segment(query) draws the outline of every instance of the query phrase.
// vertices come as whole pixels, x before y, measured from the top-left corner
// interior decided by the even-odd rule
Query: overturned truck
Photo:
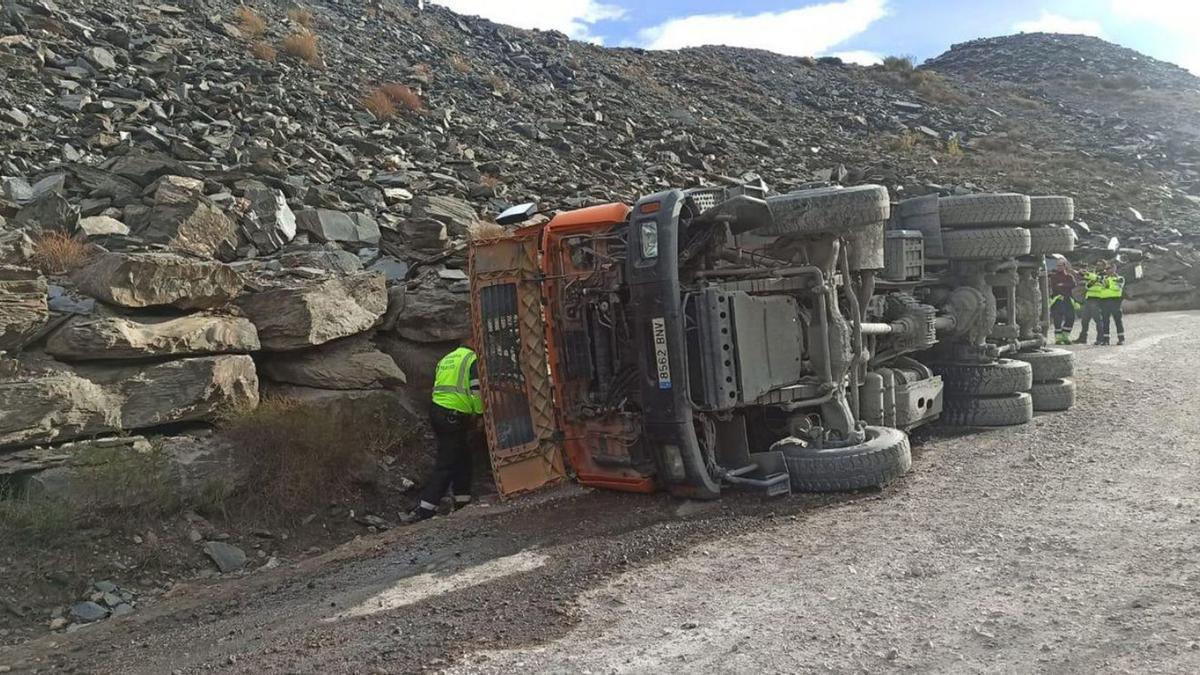
[[[639,492],[661,489],[689,498],[716,498],[729,487],[762,489],[769,494],[857,489],[888,484],[911,467],[908,430],[938,420],[967,427],[1019,424],[1032,418],[1037,384],[1054,383],[1056,398],[1040,396],[1043,407],[1062,409],[1070,391],[1070,352],[1045,349],[1051,331],[1044,254],[1061,252],[1074,241],[1030,234],[1034,201],[1020,194],[911,199],[894,208],[881,186],[818,186],[772,196],[760,182],[729,187],[664,191],[627,204],[608,204],[559,213],[546,224],[519,228],[512,236],[476,242],[471,251],[472,314],[485,399],[485,425],[496,484],[502,495],[526,491],[572,474],[584,485]],[[1054,222],[1069,222],[1068,198],[1049,198]],[[522,222],[537,211],[529,204],[502,214],[503,224]],[[1032,240],[1055,242],[1034,249]]]

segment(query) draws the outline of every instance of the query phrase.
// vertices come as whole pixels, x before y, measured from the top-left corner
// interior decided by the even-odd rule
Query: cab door
[[[509,237],[474,242],[470,248],[469,265],[472,295],[472,318],[484,404],[484,420],[493,476],[502,498],[561,482],[566,475],[547,359],[538,258],[539,228],[526,228]]]

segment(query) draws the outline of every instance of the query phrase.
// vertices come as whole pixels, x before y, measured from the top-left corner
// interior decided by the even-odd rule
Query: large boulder
[[[100,166],[103,170],[144,187],[150,185],[161,176],[170,175],[199,178],[199,174],[185,164],[175,159],[161,155],[130,154],[114,157]]]
[[[100,215],[83,218],[79,221],[78,226],[79,231],[84,235],[88,237],[96,237],[113,235],[122,236],[126,236],[130,234],[130,229],[123,222],[108,216]]]
[[[349,213],[327,209],[307,209],[296,214],[296,224],[300,230],[309,233],[316,241],[374,245],[379,243],[381,235],[377,222],[367,215],[360,213]]]
[[[451,235],[458,236],[466,235],[469,227],[479,219],[474,207],[470,203],[454,197],[421,195],[413,199],[411,203],[411,212],[413,217],[419,219],[434,219],[445,224]]]
[[[139,308],[157,306],[172,306],[182,309],[212,309],[226,304],[240,294],[244,282],[240,274],[230,266],[218,262],[187,257],[165,252],[141,252],[137,253],[107,253],[95,258],[91,264],[76,273],[75,282],[84,293],[108,303],[129,308]]]
[[[363,332],[375,326],[386,310],[388,301],[384,277],[375,273],[359,273],[262,290],[242,297],[238,304],[257,328],[262,348],[271,351],[286,351],[314,346]]]
[[[428,285],[390,294],[390,304],[384,324],[385,330],[389,330],[406,339],[425,343],[452,342],[462,340],[471,334],[469,294],[452,291],[442,286]]]
[[[50,336],[46,344],[46,351],[59,359],[79,361],[87,360],[132,359],[167,356],[180,356],[254,352],[260,348],[255,327],[248,319],[237,317],[198,314],[173,318],[137,318],[118,316],[94,317],[75,316]]]
[[[45,195],[21,209],[13,219],[17,226],[39,231],[54,231],[70,234],[74,234],[80,219],[80,209],[69,202],[61,194],[52,192]]]
[[[354,336],[312,349],[269,355],[262,360],[260,367],[263,375],[276,382],[311,387],[340,390],[392,388],[403,385],[406,381],[405,374],[391,357],[377,349],[367,336]]]
[[[403,390],[333,390],[282,384],[264,383],[263,394],[268,397],[289,399],[312,405],[323,411],[332,419],[358,420],[363,424],[383,424],[403,427],[415,432],[424,408]]]
[[[9,231],[0,231],[0,264],[19,265],[28,263],[34,258],[36,251],[36,245],[26,232],[21,230]],[[3,227],[3,217],[0,215],[0,227]]]
[[[19,348],[39,332],[49,319],[48,296],[48,287],[46,281],[30,271],[0,267],[0,351]]]
[[[439,220],[431,219],[407,219],[399,224],[394,235],[401,242],[415,252],[426,254],[435,254],[443,251],[448,241],[447,225]]]
[[[258,402],[258,380],[253,360],[247,355],[222,355],[129,366],[89,365],[14,378],[0,383],[0,447],[17,447],[194,421],[212,421],[227,410],[255,406]]]
[[[237,224],[206,198],[193,195],[192,199],[179,203],[165,201],[154,206],[147,216],[145,224],[136,234],[150,242],[164,244],[175,250],[207,258],[228,257],[237,247]]]
[[[257,185],[246,188],[243,192],[244,203],[241,221],[242,233],[261,253],[272,253],[293,240],[297,232],[297,220],[282,191]]]
[[[278,259],[280,264],[284,269],[305,268],[319,269],[337,275],[343,275],[352,274],[363,271],[363,265],[361,259],[356,255],[340,248],[333,244],[323,244],[304,249],[289,251],[280,255]]]

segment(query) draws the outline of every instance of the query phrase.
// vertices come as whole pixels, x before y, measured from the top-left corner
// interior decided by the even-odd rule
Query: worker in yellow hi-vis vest
[[[422,490],[419,503],[406,517],[406,521],[424,520],[435,515],[439,503],[449,488],[452,492],[456,509],[469,504],[471,500],[472,465],[469,432],[483,412],[483,407],[476,353],[468,346],[461,346],[440,359],[436,370],[431,404],[430,421],[437,440],[436,464]]]
[[[1114,268],[1109,274],[1105,275],[1102,281],[1100,294],[1101,312],[1101,318],[1098,330],[1097,345],[1110,345],[1110,322],[1116,325],[1117,337],[1117,345],[1125,345],[1122,305],[1125,280]]]
[[[1082,278],[1084,283],[1084,302],[1080,316],[1082,327],[1078,338],[1074,340],[1074,344],[1086,344],[1088,340],[1088,329],[1090,323],[1095,322],[1098,337],[1101,331],[1101,301],[1104,276],[1108,273],[1108,262],[1100,260],[1093,271],[1085,271]]]

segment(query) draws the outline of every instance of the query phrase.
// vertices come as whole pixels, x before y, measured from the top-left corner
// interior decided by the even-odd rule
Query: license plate
[[[652,319],[652,330],[654,345],[655,358],[659,388],[664,390],[672,388],[671,376],[665,319],[660,317]]]

